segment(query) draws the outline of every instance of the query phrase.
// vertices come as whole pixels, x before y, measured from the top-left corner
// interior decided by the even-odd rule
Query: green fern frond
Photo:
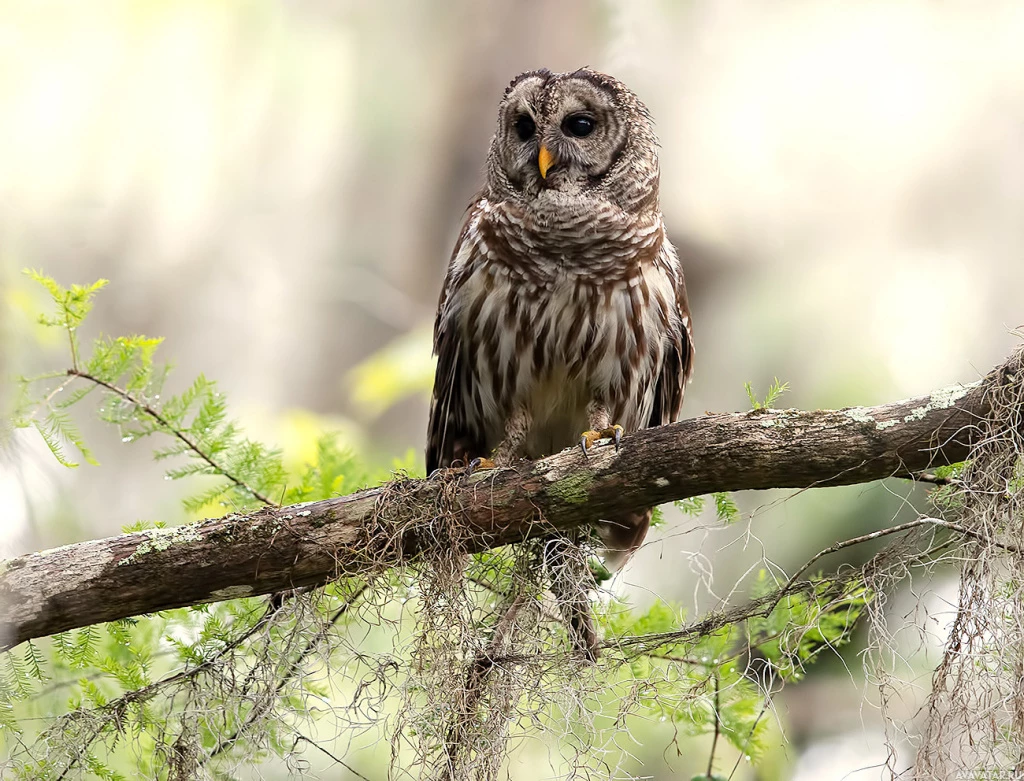
[[[165,419],[173,425],[183,427],[185,417],[192,411],[193,406],[199,399],[204,398],[211,390],[212,383],[201,373],[187,389],[180,394],[169,399],[163,404],[163,412]]]
[[[719,521],[727,524],[731,524],[738,520],[741,514],[730,493],[728,492],[716,492],[711,495],[715,504],[716,515]]]
[[[125,777],[108,766],[93,754],[89,753],[84,759],[83,764],[90,773],[103,781],[127,781]]]
[[[193,461],[178,467],[172,468],[165,470],[165,476],[171,480],[177,480],[198,475],[211,475],[216,476],[220,474],[216,468],[204,461]]]
[[[17,699],[23,699],[31,693],[32,689],[31,677],[26,670],[25,664],[15,653],[5,653],[3,663],[4,689]]]
[[[678,509],[685,515],[692,517],[697,517],[703,512],[705,505],[704,497],[697,496],[673,502],[674,506]]]
[[[96,626],[87,626],[77,631],[74,635],[68,661],[72,668],[80,669],[94,665],[98,641],[98,635]]]
[[[766,395],[763,401],[759,400],[750,381],[743,384],[752,409],[757,411],[771,409],[775,403],[790,387],[788,382],[780,382],[776,376],[770,385]]]
[[[789,390],[790,386],[788,382],[781,382],[775,377],[766,395],[764,403],[764,408],[772,408],[777,400],[786,392]]]
[[[70,462],[66,456],[64,449],[58,437],[53,434],[48,426],[40,420],[32,420],[32,424],[56,460],[63,466],[70,468],[74,468],[80,465],[76,462]]]
[[[67,410],[54,408],[46,417],[45,421],[52,435],[60,438],[77,449],[85,461],[92,465],[99,465],[85,443],[81,434]]]
[[[233,485],[226,483],[221,483],[201,492],[183,499],[183,505],[188,512],[197,513],[207,506],[222,506],[227,507],[231,506],[229,498],[233,493]]]
[[[32,640],[27,641],[24,655],[26,668],[30,676],[38,682],[44,682],[49,680],[49,676],[45,671],[47,664],[47,660],[39,648],[35,645]]]
[[[52,636],[51,641],[56,660],[68,666],[71,666],[74,646],[73,638],[70,632],[61,632]]]

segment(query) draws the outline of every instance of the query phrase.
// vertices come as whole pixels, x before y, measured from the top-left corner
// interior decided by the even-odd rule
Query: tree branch
[[[992,386],[1020,380],[1023,362],[1020,351],[980,382],[938,390],[927,396],[874,407],[829,411],[766,410],[706,416],[625,436],[620,452],[600,447],[587,458],[574,448],[539,461],[478,473],[469,478],[454,469],[424,480],[400,479],[344,497],[283,508],[267,508],[174,528],[151,530],[80,543],[0,562],[0,649],[43,635],[144,613],[325,583],[338,577],[371,573],[411,560],[433,546],[458,544],[469,553],[575,527],[620,512],[718,491],[831,486],[866,482],[892,476],[907,477],[939,465],[964,461],[989,409],[987,398]]]

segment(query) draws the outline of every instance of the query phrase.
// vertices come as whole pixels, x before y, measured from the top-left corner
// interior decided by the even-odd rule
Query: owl
[[[539,70],[521,74],[510,83],[499,105],[497,128],[489,147],[484,188],[469,208],[447,269],[436,317],[433,344],[437,360],[426,447],[426,470],[477,463],[503,465],[522,458],[536,459],[578,445],[585,455],[606,438],[618,447],[622,434],[671,422],[679,415],[692,366],[693,346],[685,283],[677,253],[668,239],[660,208],[657,142],[650,113],[633,92],[618,80],[588,68],[567,74]],[[618,569],[640,545],[650,525],[650,509],[595,520],[609,569]],[[579,597],[562,603],[575,647],[594,659],[597,645],[588,606]]]

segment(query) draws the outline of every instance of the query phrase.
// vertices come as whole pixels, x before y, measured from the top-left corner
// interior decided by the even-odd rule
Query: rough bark
[[[774,410],[708,415],[624,437],[620,452],[601,447],[587,459],[577,448],[537,461],[466,476],[453,472],[423,480],[400,480],[335,499],[79,543],[0,562],[0,649],[43,635],[159,610],[320,584],[341,576],[369,573],[409,560],[430,546],[458,544],[470,553],[585,523],[599,517],[717,491],[828,486],[866,482],[891,476],[908,476],[936,465],[961,461],[967,456],[992,383],[1021,368],[1019,353],[981,382],[944,389],[927,396],[874,407],[827,411]]]

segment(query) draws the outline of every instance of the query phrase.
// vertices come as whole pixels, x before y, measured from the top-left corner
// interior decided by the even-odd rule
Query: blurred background
[[[431,373],[430,331],[439,288],[464,209],[477,189],[498,100],[511,77],[526,69],[596,67],[625,80],[653,111],[662,145],[662,203],[672,239],[683,251],[696,332],[696,371],[684,414],[747,409],[746,380],[762,395],[775,376],[792,387],[777,405],[813,408],[877,403],[980,377],[1020,341],[1011,333],[1024,319],[1024,6],[1016,2],[826,2],[734,0],[559,2],[256,0],[224,4],[197,0],[73,3],[0,1],[0,405],[10,398],[14,374],[66,366],[63,344],[32,324],[43,301],[18,270],[38,267],[65,284],[108,278],[87,333],[160,335],[181,384],[200,372],[218,380],[248,431],[300,456],[322,429],[338,429],[367,462],[388,465],[397,457],[420,470]],[[655,594],[706,611],[767,559],[789,572],[831,543],[913,517],[925,495],[907,484],[889,482],[845,489],[738,495],[744,521],[727,528],[669,517],[615,587],[641,606]],[[0,553],[8,555],[113,533],[137,519],[183,521],[179,486],[165,481],[143,445],[125,446],[115,431],[80,420],[102,466],[62,470],[30,435],[0,444]],[[854,649],[783,693],[775,717],[786,741],[755,778],[877,778],[886,754],[876,692]],[[629,772],[657,779],[688,778],[707,760],[706,743],[677,758],[670,731],[651,724],[633,751]],[[894,594],[892,621],[898,624],[930,599],[934,617],[955,594],[955,573],[939,576],[909,599]],[[906,651],[908,674],[927,686],[930,648],[914,634]],[[537,778],[529,751],[511,771],[515,778]],[[908,695],[897,715],[912,717],[919,701]],[[852,548],[848,561],[864,561],[872,551]]]

